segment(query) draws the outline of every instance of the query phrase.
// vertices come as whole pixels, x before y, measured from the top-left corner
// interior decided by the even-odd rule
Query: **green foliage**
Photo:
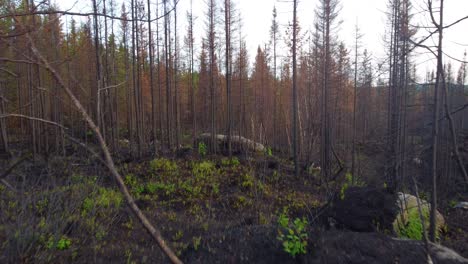
[[[251,206],[252,204],[252,200],[244,196],[240,195],[241,196],[238,196],[234,204],[234,208],[242,208],[247,206]]]
[[[293,192],[288,193],[285,198],[284,200],[285,200],[287,204],[287,208],[291,208],[293,210],[300,210],[306,207],[306,204],[303,198],[302,200],[301,198],[296,191],[291,191]]]
[[[286,210],[282,210],[284,211],[279,215],[278,220],[279,229],[278,230],[278,235],[277,239],[281,242],[283,246],[283,250],[289,254],[293,257],[295,257],[300,254],[304,254],[308,251],[306,251],[308,235],[306,231],[306,228],[308,224],[307,220],[304,218],[296,218],[292,221],[288,216]]]
[[[54,240],[53,236],[50,236],[48,241],[47,242],[46,247],[49,249],[53,249],[62,250],[62,251],[67,249],[71,247],[72,242],[70,239],[65,236],[63,236],[57,241]]]
[[[180,240],[183,236],[183,231],[181,230],[179,230],[174,234],[173,239],[175,241]]]
[[[129,175],[126,175],[124,179],[124,183],[131,189],[135,188],[137,184],[137,180],[136,176],[132,174],[127,174]]]
[[[193,237],[192,239],[193,245],[193,249],[194,247],[195,251],[197,251],[201,243],[201,237],[199,236],[197,237]]]
[[[457,201],[452,199],[452,200],[449,201],[449,207],[453,208],[457,205]]]
[[[100,188],[99,190],[99,194],[96,200],[96,204],[102,207],[104,207],[108,208],[112,206],[116,208],[119,208],[123,200],[122,196],[120,192],[109,188]]]
[[[176,173],[178,169],[177,163],[168,159],[162,158],[157,158],[159,159],[155,159],[150,162],[150,168],[155,172],[159,171],[163,172],[172,173]]]
[[[198,185],[194,186],[193,182],[190,178],[189,180],[184,181],[180,184],[180,188],[184,191],[189,198],[197,198],[201,196],[202,191],[202,187]]]
[[[404,223],[401,223],[400,219],[397,219],[394,223],[394,229],[397,233],[399,237],[407,238],[417,240],[423,240],[423,227],[421,221],[421,217],[420,217],[418,208],[414,207],[407,210],[406,218]],[[429,227],[429,206],[422,206],[422,213],[426,228],[427,231]],[[436,238],[438,239],[440,234],[439,230],[436,230]],[[444,227],[442,225],[442,230]]]
[[[191,164],[192,168],[191,171],[193,176],[183,181],[178,181],[177,186],[182,193],[182,194],[186,196],[187,200],[191,200],[200,198],[206,195],[214,194],[216,195],[220,193],[219,187],[219,183],[216,176],[218,172],[214,163],[210,161],[203,161],[201,162],[194,162]]]
[[[206,156],[207,152],[207,147],[205,143],[203,142],[199,142],[198,145],[198,151],[199,155],[203,157]]]
[[[265,155],[269,157],[272,157],[273,155],[271,147],[266,147],[265,150]]]
[[[59,250],[64,250],[68,249],[71,245],[71,240],[65,237],[62,237],[57,243],[56,249],[57,248]]]
[[[158,189],[158,184],[156,183],[150,182],[149,184],[148,182],[145,189],[147,193],[151,194],[155,194]]]
[[[176,190],[176,185],[172,183],[155,183],[154,186],[155,190],[158,191],[162,192],[166,195],[170,195],[174,193]]]
[[[274,183],[278,182],[281,176],[279,172],[276,170],[274,170],[272,176],[269,178],[267,178],[271,181],[270,182]]]
[[[224,166],[230,166],[235,167],[240,165],[240,163],[237,157],[232,157],[231,159],[227,158],[223,158],[221,161],[221,164]]]
[[[400,237],[402,237],[417,240],[422,240],[423,236],[423,229],[419,212],[417,208],[412,208],[408,210],[407,218],[407,222],[404,225],[400,223],[396,229],[399,236]],[[427,208],[423,208],[423,216],[425,223],[428,223],[429,215]]]
[[[243,174],[241,180],[242,178],[241,186],[246,189],[249,189],[253,187],[255,182],[254,176],[253,178],[249,173],[245,173],[247,174]]]
[[[123,198],[120,192],[109,188],[104,188],[100,187],[97,192],[93,192],[90,196],[85,198],[82,205],[82,210],[81,212],[82,216],[85,216],[95,208],[97,207],[104,208],[112,208],[119,209],[122,203]]]
[[[349,172],[347,172],[345,176],[345,181],[342,186],[340,190],[340,198],[342,201],[345,197],[346,190],[350,187],[361,187],[365,186],[365,182],[359,179],[360,178],[355,178],[353,184],[353,177],[351,173]]]
[[[194,163],[192,169],[192,173],[194,177],[198,180],[200,180],[208,178],[212,176],[214,176],[213,175],[215,171],[215,165],[213,162],[209,161],[203,161],[199,163]]]

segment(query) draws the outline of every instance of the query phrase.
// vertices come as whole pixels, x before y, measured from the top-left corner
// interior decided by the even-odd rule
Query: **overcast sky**
[[[338,39],[345,42],[348,49],[352,49],[354,41],[354,28],[357,21],[363,35],[361,47],[369,49],[376,61],[384,59],[385,52],[384,41],[387,5],[388,0],[340,0],[341,11],[339,17],[342,23],[338,30]],[[250,58],[254,57],[258,46],[267,43],[269,39],[269,31],[271,24],[273,7],[276,6],[278,11],[278,17],[283,35],[288,21],[292,21],[292,2],[285,0],[234,0],[237,8],[240,12],[243,22],[243,32],[248,46]],[[468,20],[466,20],[447,30],[444,36],[444,51],[451,56],[462,59],[464,51],[468,49]],[[314,19],[314,11],[318,5],[318,0],[299,0],[298,8],[299,12],[298,16],[301,27],[303,31],[311,29]],[[468,15],[468,0],[445,0],[445,20],[447,24]],[[205,17],[206,7],[205,0],[193,0],[194,15],[197,17],[195,30],[196,42],[200,43],[201,37],[205,35],[206,21]],[[426,0],[412,0],[414,17],[412,24],[424,26],[429,24],[429,18],[426,11]],[[75,11],[92,11],[91,0],[55,0],[62,9],[71,9]],[[429,54],[415,55],[415,61],[418,65],[418,72],[421,77],[427,69],[432,70],[435,66],[435,62]],[[178,8],[179,16],[180,34],[185,34],[186,28],[185,14],[190,5],[190,0],[179,0]],[[453,62],[455,74],[461,63]],[[427,33],[423,28],[417,35],[422,36]],[[218,0],[220,8],[223,1]],[[122,0],[113,0],[119,2],[119,8]],[[438,6],[438,1],[436,0],[434,5]],[[418,51],[422,53],[427,53],[422,50]],[[433,44],[430,40],[427,44]],[[151,0],[152,4],[157,1]]]

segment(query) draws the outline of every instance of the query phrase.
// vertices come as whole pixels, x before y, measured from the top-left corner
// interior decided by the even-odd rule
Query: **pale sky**
[[[387,5],[388,0],[340,0],[341,11],[339,17],[342,23],[338,30],[338,39],[344,41],[348,49],[352,49],[354,45],[354,29],[357,22],[363,35],[362,42],[362,48],[369,49],[376,61],[382,61],[385,57],[384,40]],[[271,24],[273,6],[277,7],[281,33],[284,35],[288,21],[292,21],[292,1],[282,0],[234,0],[236,6],[240,12],[243,22],[242,30],[248,46],[248,50],[252,63],[258,44],[262,46],[269,41],[269,32]],[[468,19],[445,31],[444,40],[444,51],[451,56],[462,59],[464,51],[468,49]],[[314,11],[318,4],[318,0],[299,0],[298,9],[298,19],[303,31],[311,29],[315,16]],[[445,25],[468,15],[468,0],[445,0]],[[196,43],[200,46],[201,37],[205,36],[206,21],[205,16],[206,5],[205,0],[193,0],[194,14],[197,18],[195,26]],[[429,17],[426,12],[422,12],[426,7],[427,0],[412,0],[414,17],[412,24],[423,26],[429,25]],[[70,9],[79,12],[92,11],[92,0],[55,0],[62,9]],[[436,67],[432,55],[426,54],[417,55],[414,59],[418,65],[418,75],[423,76],[426,70],[431,70]],[[185,34],[186,22],[185,15],[191,0],[179,0],[178,9],[178,20],[180,31],[179,35]],[[460,62],[453,62],[453,68],[456,75]],[[422,36],[426,34],[425,29],[421,29],[417,35]],[[428,46],[435,43],[436,39],[427,42]],[[218,8],[222,7],[222,1],[218,0]],[[224,31],[219,31],[219,37],[223,37]],[[113,0],[119,3],[118,7],[120,8],[121,0]],[[434,5],[438,7],[438,1],[434,0]],[[419,49],[419,53],[427,53],[423,50]],[[157,1],[151,0],[152,4]],[[222,25],[218,28],[222,30]]]

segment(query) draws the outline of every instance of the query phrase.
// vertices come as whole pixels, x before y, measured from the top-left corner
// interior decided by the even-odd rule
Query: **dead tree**
[[[299,176],[298,152],[298,112],[297,77],[297,63],[296,59],[297,37],[297,0],[293,0],[293,21],[292,52],[293,74],[293,88],[292,86],[293,91],[292,102],[293,110],[292,108],[293,118],[292,132],[293,136],[293,154],[295,169],[295,176]]]

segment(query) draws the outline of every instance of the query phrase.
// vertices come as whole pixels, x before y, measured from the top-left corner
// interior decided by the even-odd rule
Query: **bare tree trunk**
[[[217,147],[215,135],[216,135],[215,104],[215,70],[214,72],[216,66],[215,61],[215,4],[215,0],[209,0],[209,9],[208,13],[209,17],[209,40],[210,74],[210,85],[211,113],[211,149],[212,153],[217,153]]]
[[[298,148],[297,144],[298,138],[297,139],[298,129],[298,108],[297,95],[297,64],[296,59],[297,37],[297,0],[293,0],[293,32],[292,53],[293,59],[292,57],[293,63],[293,96],[292,100],[293,110],[292,108],[293,116],[293,125],[292,134],[293,146],[293,154],[295,169],[295,176],[299,175],[298,153]]]
[[[225,77],[226,81],[227,103],[227,136],[228,152],[230,159],[232,156],[232,148],[231,144],[232,128],[231,112],[232,108],[231,103],[232,105],[231,98],[231,40],[231,0],[224,0],[225,24],[225,45],[226,50],[225,57],[225,64],[226,72]]]
[[[157,59],[157,68],[158,74],[157,72],[158,84],[158,100],[159,108],[158,106],[159,116],[159,128],[161,144],[162,148],[164,139],[163,134],[163,109],[162,92],[162,88],[161,67],[161,59],[160,55],[159,38],[159,21],[157,21],[156,24],[156,37],[157,55],[156,53]],[[159,1],[157,1],[156,10],[156,15],[159,16]]]
[[[101,130],[101,121],[100,98],[100,93],[102,86],[101,67],[99,51],[99,38],[98,21],[97,14],[98,12],[97,7],[96,0],[92,0],[94,13],[93,17],[94,19],[94,39],[96,67],[96,81],[97,85],[95,93],[95,97],[94,97],[96,101],[94,106],[95,108],[95,120],[97,121],[97,125]]]
[[[170,52],[169,35],[169,19],[167,14],[164,19],[164,31],[165,31],[164,35],[165,41],[165,62],[166,96],[166,118],[167,140],[167,148],[171,150],[171,139],[172,135],[171,131],[171,124],[170,119],[172,118],[170,108],[171,110],[170,104],[171,106],[170,100],[171,96],[170,91],[170,73],[169,69],[170,63]],[[167,13],[167,0],[163,0],[164,4],[164,13]]]
[[[149,56],[150,82],[151,98],[152,108],[151,106],[152,112],[152,124],[153,146],[153,150],[155,155],[157,152],[157,146],[156,141],[157,137],[157,133],[156,106],[156,102],[155,93],[156,95],[154,84],[153,71],[154,73],[154,46],[152,33],[151,22],[151,9],[150,0],[147,0],[148,14],[148,22],[149,44]]]
[[[439,19],[437,23],[433,16],[432,1],[428,0],[429,11],[431,15],[434,24],[438,29],[439,36],[437,50],[437,68],[436,81],[434,89],[434,107],[433,118],[432,141],[432,188],[431,203],[430,226],[429,237],[430,241],[435,242],[436,236],[436,227],[437,189],[437,149],[439,129],[439,89],[443,72],[442,56],[443,56],[442,48],[443,34],[443,14],[444,0],[440,0]]]
[[[194,73],[194,40],[193,25],[194,21],[193,16],[193,4],[192,0],[190,2],[190,13],[188,18],[189,26],[188,39],[190,58],[190,80],[191,100],[192,122],[192,140],[193,148],[196,149],[197,129],[197,118],[195,106],[196,104],[195,100],[196,96],[195,96]]]
[[[355,169],[356,159],[356,118],[357,96],[357,77],[358,69],[357,71],[358,63],[358,48],[359,48],[358,44],[360,38],[358,26],[356,24],[355,33],[355,49],[354,68],[354,86],[353,103],[353,107],[352,140],[352,160],[351,169],[352,179],[353,185],[356,181],[356,173]]]
[[[178,149],[180,145],[181,126],[180,121],[180,104],[178,81],[179,76],[178,75],[178,63],[179,57],[178,59],[179,52],[178,48],[177,29],[177,1],[179,0],[175,0],[173,1],[174,5],[174,60],[174,99],[175,121],[175,127],[176,133],[175,137],[176,149]]]

